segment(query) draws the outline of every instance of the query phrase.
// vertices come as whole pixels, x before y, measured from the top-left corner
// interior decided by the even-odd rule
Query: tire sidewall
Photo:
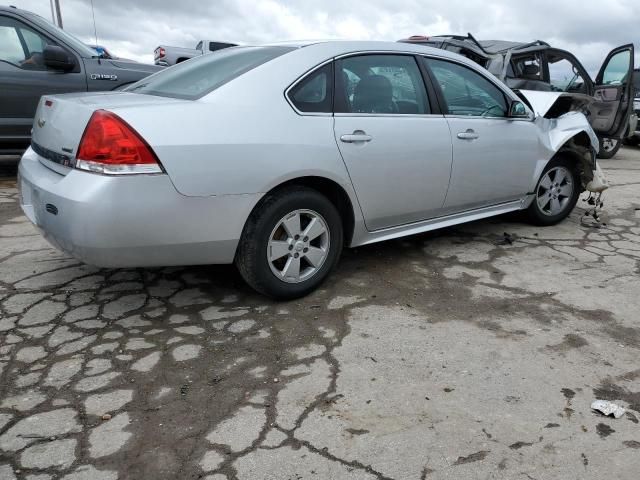
[[[254,237],[255,247],[254,269],[255,279],[259,285],[259,289],[269,296],[280,299],[295,298],[305,295],[319,286],[336,264],[341,253],[343,240],[342,222],[337,210],[329,200],[321,194],[310,189],[298,189],[279,197],[255,219]],[[329,238],[330,242],[328,255],[318,272],[308,279],[299,283],[286,283],[275,276],[270,267],[267,257],[267,253],[270,236],[277,223],[288,214],[298,209],[304,209],[316,212],[322,216],[329,230]]]
[[[617,144],[613,149],[609,151],[605,151],[603,147],[603,142],[607,137],[598,139],[600,142],[600,146],[597,158],[604,159],[610,159],[614,157],[620,149],[622,144],[622,140],[617,140]]]
[[[578,201],[581,190],[581,182],[579,174],[574,163],[561,156],[555,158],[548,163],[541,174],[536,184],[534,191],[534,199],[528,210],[531,220],[538,225],[544,226],[556,224],[568,217]],[[548,171],[556,167],[564,167],[572,174],[572,181],[574,186],[572,196],[565,210],[556,215],[552,216],[544,214],[539,207],[537,201],[537,194],[540,183]]]

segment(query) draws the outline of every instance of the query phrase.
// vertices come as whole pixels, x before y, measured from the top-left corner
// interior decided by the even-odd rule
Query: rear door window
[[[236,47],[224,49],[176,65],[144,79],[124,90],[131,92],[175,98],[193,100],[200,98],[226,83],[261,65],[293,50],[291,47],[275,46],[268,47]]]
[[[339,60],[336,64],[336,85],[340,85],[340,95],[336,97],[336,113],[387,114],[426,114],[430,112],[425,85],[419,68],[414,57],[407,55],[360,55]]]
[[[539,54],[533,54],[531,55],[523,56],[512,59],[514,73],[514,77],[520,79],[544,81],[542,65],[542,60]]]

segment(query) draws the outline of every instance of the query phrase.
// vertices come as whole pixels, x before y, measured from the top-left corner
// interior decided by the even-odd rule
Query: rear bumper
[[[65,176],[46,167],[36,153],[29,148],[22,158],[19,167],[20,202],[24,213],[50,243],[64,252],[86,263],[102,267],[139,267],[231,263],[246,219],[261,196],[260,194],[201,197],[188,197],[178,193],[167,175],[133,175],[125,177],[111,177],[70,169]]]

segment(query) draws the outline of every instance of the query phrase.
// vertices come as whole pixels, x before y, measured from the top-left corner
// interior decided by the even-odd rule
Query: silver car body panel
[[[336,140],[352,181],[369,230],[376,230],[427,219],[438,215],[444,203],[451,175],[452,161],[452,148],[448,123],[442,115],[365,115],[335,114],[335,132]],[[341,137],[359,132],[372,138],[366,142],[342,142]]]
[[[34,151],[29,148],[22,158],[19,172],[22,209],[27,216],[40,230],[45,238],[57,248],[87,263],[107,267],[178,265],[230,263],[233,259],[238,240],[246,219],[261,195],[225,195],[214,197],[187,197],[178,193],[166,175],[134,175],[123,177],[100,175],[73,169],[66,176],[49,169]],[[46,209],[48,205],[56,206],[55,216]]]
[[[381,42],[319,42],[291,51],[240,76],[194,102],[127,92],[43,97],[34,126],[34,143],[50,152],[75,158],[82,134],[92,113],[99,108],[114,112],[132,126],[154,150],[167,174],[116,177],[85,172],[50,162],[30,148],[25,154],[19,168],[23,210],[53,244],[88,263],[111,267],[232,263],[245,222],[264,194],[286,182],[304,177],[318,177],[335,182],[344,190],[353,208],[354,224],[351,247],[412,234],[525,208],[542,169],[558,150],[575,135],[584,131],[593,139],[593,131],[582,114],[571,113],[557,119],[494,119],[467,119],[438,115],[357,116],[300,114],[286,100],[285,91],[307,73],[336,56],[370,52],[409,53],[448,59],[465,64],[497,85],[514,102],[519,97],[475,63],[453,53],[416,45]],[[371,132],[374,140],[363,145],[341,144],[339,137],[359,129]],[[458,140],[455,135],[469,123],[481,133],[480,141]],[[387,166],[385,159],[396,160],[396,167],[406,164],[404,173]],[[47,212],[47,204],[55,205],[58,214]],[[512,155],[523,144],[527,154]]]

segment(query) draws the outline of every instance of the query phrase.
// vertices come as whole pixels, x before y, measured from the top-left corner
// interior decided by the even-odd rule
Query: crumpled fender
[[[599,150],[599,140],[585,115],[581,112],[573,111],[556,118],[549,119],[539,116],[534,120],[544,134],[543,138],[549,142],[545,144],[549,149],[556,153],[572,138],[582,132],[586,133],[590,140],[591,146],[597,154]]]
[[[568,150],[581,159],[582,183],[585,190],[599,193],[607,189],[609,185],[596,161],[596,156],[599,149],[599,140],[584,114],[579,112],[569,112],[559,117],[550,119],[538,116],[534,121],[541,131],[541,140],[548,153],[548,160],[561,150]],[[534,177],[533,190],[548,161],[538,162]],[[586,134],[589,139],[589,145],[585,145],[584,138],[580,141],[575,137],[582,133]]]
[[[548,154],[547,158],[550,159],[561,150],[567,150],[580,158],[581,166],[583,187],[588,190],[601,192],[609,186],[601,171],[597,168],[596,157],[600,142],[583,111],[593,102],[593,98],[586,95],[561,92],[547,92],[520,90],[517,94],[526,101],[536,114],[534,122],[539,128],[541,141]],[[540,176],[548,161],[540,161],[536,167],[532,191]],[[585,142],[584,133],[590,141]]]

